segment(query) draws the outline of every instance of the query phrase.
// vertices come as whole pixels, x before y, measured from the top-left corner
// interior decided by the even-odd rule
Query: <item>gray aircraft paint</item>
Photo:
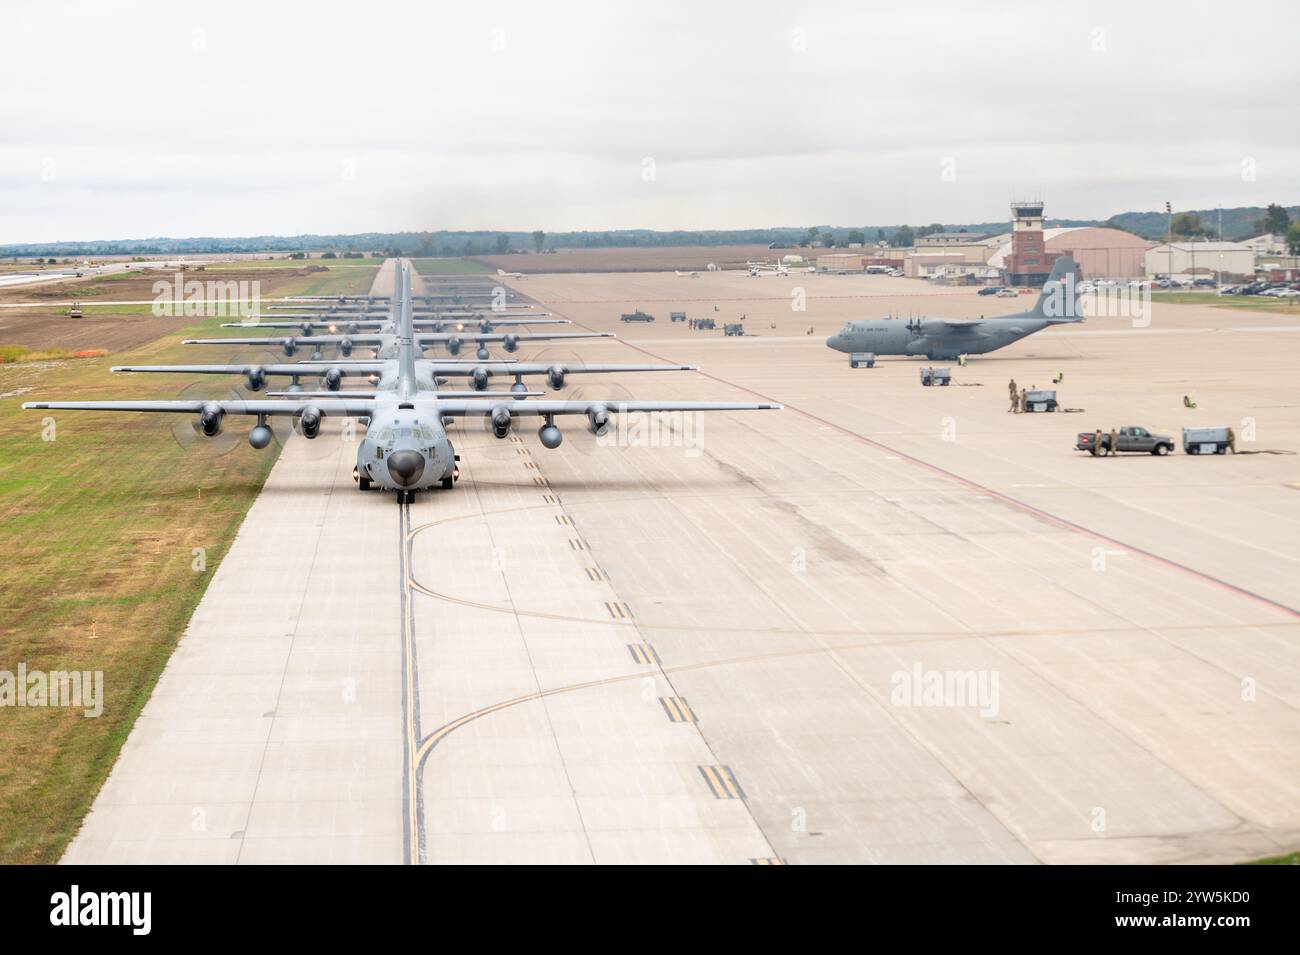
[[[257,423],[248,436],[255,448],[266,448],[272,437],[265,420],[272,415],[293,417],[305,438],[316,438],[326,417],[368,418],[366,434],[358,445],[357,476],[371,486],[396,491],[404,495],[440,484],[450,488],[455,474],[455,451],[445,429],[445,419],[474,416],[488,420],[496,437],[505,438],[519,422],[534,417],[544,421],[538,433],[545,448],[558,448],[563,438],[554,420],[558,416],[586,416],[591,432],[604,435],[615,415],[634,413],[761,410],[780,410],[780,403],[675,401],[527,400],[492,398],[445,399],[427,386],[417,367],[417,345],[410,314],[410,268],[403,263],[398,271],[399,319],[395,339],[397,376],[394,389],[352,397],[341,391],[336,398],[203,400],[87,401],[26,402],[23,409],[173,413],[197,414],[199,428],[210,437],[219,433],[228,415],[256,415]]]
[[[829,348],[846,353],[873,353],[878,356],[918,356],[936,360],[954,360],[963,355],[988,354],[1052,325],[1081,322],[1083,318],[1078,308],[1075,287],[1076,264],[1071,257],[1063,256],[1058,258],[1033,309],[1011,315],[974,319],[919,318],[909,319],[893,318],[853,321],[825,341]]]

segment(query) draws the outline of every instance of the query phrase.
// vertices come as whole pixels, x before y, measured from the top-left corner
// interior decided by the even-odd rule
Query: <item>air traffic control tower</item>
[[[1049,276],[1056,256],[1047,252],[1045,246],[1043,204],[1041,200],[1012,202],[1012,241],[1011,254],[1006,264],[1007,284],[1019,286],[1041,287]]]

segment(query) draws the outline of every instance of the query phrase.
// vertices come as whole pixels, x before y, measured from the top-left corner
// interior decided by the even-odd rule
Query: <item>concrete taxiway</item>
[[[921,389],[917,361],[890,360],[857,372],[821,341],[847,319],[908,312],[970,315],[997,308],[971,294],[896,278],[710,275],[535,275],[512,287],[559,315],[626,338],[539,352],[604,360],[698,361],[703,371],[570,384],[574,395],[784,400],[787,411],[671,420],[662,430],[616,433],[603,443],[572,424],[559,451],[545,451],[529,429],[501,442],[475,426],[455,427],[463,475],[454,493],[421,495],[410,508],[353,490],[349,445],[290,440],[67,857],[70,861],[713,862],[1230,862],[1297,848],[1300,825],[1300,457],[1282,453],[1093,459],[1072,450],[1074,431],[1133,423],[1176,433],[1183,424],[1251,425],[1241,451],[1300,451],[1289,365],[1300,322],[1287,316],[1158,305],[1149,329],[1106,319],[1044,333],[954,370],[954,387]],[[1084,414],[1008,415],[1006,380],[1046,387],[1059,374],[1062,403]],[[747,324],[740,340],[668,323],[668,310]],[[651,326],[622,326],[616,316],[639,305],[660,318]]]

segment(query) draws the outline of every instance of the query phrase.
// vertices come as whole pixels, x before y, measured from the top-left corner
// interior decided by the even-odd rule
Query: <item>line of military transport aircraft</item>
[[[446,429],[459,418],[485,418],[496,438],[505,439],[525,418],[540,419],[539,440],[552,450],[563,442],[556,417],[582,414],[592,434],[605,434],[615,414],[780,409],[776,403],[535,399],[542,393],[529,390],[522,379],[541,375],[554,390],[562,389],[570,375],[693,370],[693,365],[552,363],[491,359],[486,345],[498,344],[511,353],[532,342],[613,337],[611,333],[581,332],[520,333],[525,326],[569,324],[497,300],[489,311],[474,307],[460,294],[413,296],[410,263],[398,261],[396,294],[390,298],[372,296],[304,297],[294,305],[269,307],[293,312],[238,326],[296,330],[292,337],[190,339],[187,344],[277,347],[289,358],[306,346],[312,349],[310,358],[296,362],[263,364],[120,366],[114,372],[223,375],[243,378],[251,392],[268,388],[270,378],[288,378],[288,388],[261,399],[27,402],[26,409],[196,414],[198,431],[211,438],[220,433],[228,415],[247,415],[257,419],[247,438],[254,449],[266,449],[273,437],[268,418],[287,415],[303,438],[316,439],[326,418],[355,418],[367,430],[358,445],[354,476],[360,489],[396,491],[399,500],[435,486],[450,490],[459,475],[458,458]],[[451,378],[464,378],[470,389],[454,392],[443,388]],[[425,350],[445,347],[452,359],[426,359]],[[508,391],[488,391],[493,379],[514,379]],[[476,359],[454,358],[469,343],[476,347]],[[372,349],[372,359],[351,358],[357,347]],[[361,379],[365,389],[343,389],[345,379]],[[324,348],[333,346],[340,358],[326,360]],[[306,391],[303,380],[319,382]]]

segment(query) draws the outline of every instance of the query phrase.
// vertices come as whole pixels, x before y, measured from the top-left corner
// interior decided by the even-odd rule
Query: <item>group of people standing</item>
[[[1117,429],[1112,429],[1109,436],[1109,443],[1104,445],[1103,442],[1103,432],[1096,428],[1090,452],[1093,456],[1104,456],[1108,454],[1112,456],[1116,454],[1118,450],[1118,433]]]
[[[1017,390],[1017,385],[1013,377],[1009,382],[1010,413],[1023,413],[1027,411],[1027,396],[1030,389],[1021,388]]]

